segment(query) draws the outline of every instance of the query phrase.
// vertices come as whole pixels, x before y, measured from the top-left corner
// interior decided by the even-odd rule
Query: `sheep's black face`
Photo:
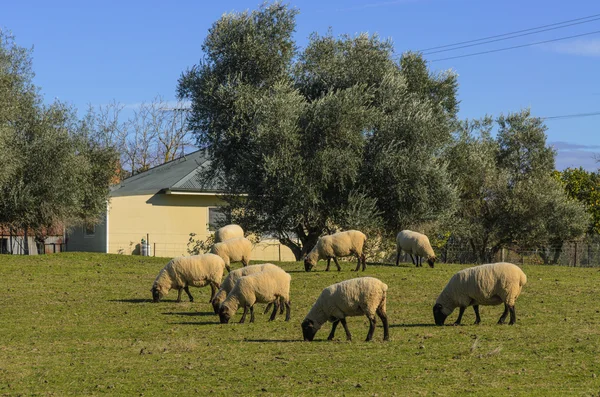
[[[230,319],[230,315],[227,313],[226,312],[225,308],[221,308],[219,311],[219,313],[220,323],[225,324],[227,324],[228,323]]]
[[[314,328],[314,324],[313,321],[309,320],[304,320],[302,324],[301,324],[303,335],[304,341],[312,341],[317,331],[318,330]]]
[[[160,293],[156,287],[154,287],[151,289],[153,301],[155,303],[159,302],[161,297]]]
[[[433,307],[433,311],[435,323],[436,325],[440,326],[444,325],[445,320],[448,316],[444,314],[442,310],[442,305],[440,304],[435,304]]]
[[[308,259],[309,258],[305,258],[304,260],[304,264],[305,270],[306,272],[310,272],[313,267],[313,266]]]
[[[432,269],[434,266],[434,262],[435,264],[436,257],[432,257],[428,259],[427,262]]]

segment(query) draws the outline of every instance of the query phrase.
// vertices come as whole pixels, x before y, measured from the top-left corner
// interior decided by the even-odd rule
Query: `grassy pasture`
[[[312,343],[301,342],[300,322],[322,289],[331,284],[357,275],[349,270],[355,265],[342,262],[343,271],[324,272],[324,262],[319,263],[317,272],[305,273],[301,263],[280,263],[292,276],[292,321],[286,323],[280,315],[275,322],[267,323],[268,315],[257,314],[256,323],[220,325],[208,302],[210,288],[190,289],[197,301],[176,303],[174,290],[159,304],[150,303],[150,286],[167,259],[83,253],[66,253],[34,257],[0,256],[0,396],[37,395],[234,395],[466,395],[599,395],[600,389],[600,269],[533,266],[524,266],[529,281],[516,304],[517,325],[495,325],[504,307],[481,307],[482,324],[473,326],[474,314],[470,307],[465,313],[462,327],[434,327],[431,307],[436,297],[452,274],[465,266],[438,264],[435,269],[408,266],[369,266],[364,274],[376,277],[389,284],[388,296],[391,342],[382,342],[383,332],[379,322],[372,343],[363,342],[369,326],[365,318],[352,317],[347,322],[355,340],[347,343],[341,325],[333,342],[326,341],[331,325],[325,325]],[[446,321],[453,323],[457,310]],[[239,320],[241,309],[233,320]]]

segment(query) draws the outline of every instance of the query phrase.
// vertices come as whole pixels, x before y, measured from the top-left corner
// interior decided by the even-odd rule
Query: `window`
[[[95,225],[90,223],[86,223],[83,228],[84,230],[84,236],[89,237],[91,237],[95,235]]]
[[[219,207],[209,207],[208,210],[208,230],[211,231],[216,231],[217,227],[215,226],[223,223],[225,219],[225,215]]]

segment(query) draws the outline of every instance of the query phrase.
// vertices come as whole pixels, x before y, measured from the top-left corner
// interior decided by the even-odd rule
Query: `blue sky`
[[[35,81],[48,101],[58,98],[84,111],[88,104],[97,105],[106,104],[114,100],[132,106],[159,95],[174,101],[177,80],[182,71],[198,62],[201,56],[200,47],[212,23],[225,12],[257,8],[258,1],[223,1],[212,2],[190,1],[24,1],[3,2],[0,12],[0,26],[13,32],[19,45],[34,48]],[[298,0],[287,2],[300,10],[295,38],[299,46],[304,47],[311,32],[326,33],[330,26],[335,34],[375,33],[392,39],[398,54],[408,50],[417,50],[521,30],[600,13],[598,0],[572,1],[511,0],[497,1],[457,0],[340,0],[330,1]],[[600,111],[600,33],[561,41],[489,54],[430,63],[432,70],[454,69],[459,75],[460,117],[477,118],[487,114],[495,115],[530,107],[534,115],[542,117],[595,112]],[[593,155],[600,152],[600,116],[546,120],[548,140],[558,150],[557,169],[573,166],[594,170],[598,168]],[[431,60],[576,35],[600,30],[600,20],[490,44],[426,56]]]

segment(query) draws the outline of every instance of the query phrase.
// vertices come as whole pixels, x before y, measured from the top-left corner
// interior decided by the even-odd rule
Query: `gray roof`
[[[210,164],[210,158],[206,150],[198,150],[171,161],[125,179],[117,185],[112,186],[110,196],[115,197],[136,195],[153,194],[169,191],[174,192],[221,192],[222,190],[216,183],[206,184],[202,183],[199,176],[201,171],[207,169]]]

